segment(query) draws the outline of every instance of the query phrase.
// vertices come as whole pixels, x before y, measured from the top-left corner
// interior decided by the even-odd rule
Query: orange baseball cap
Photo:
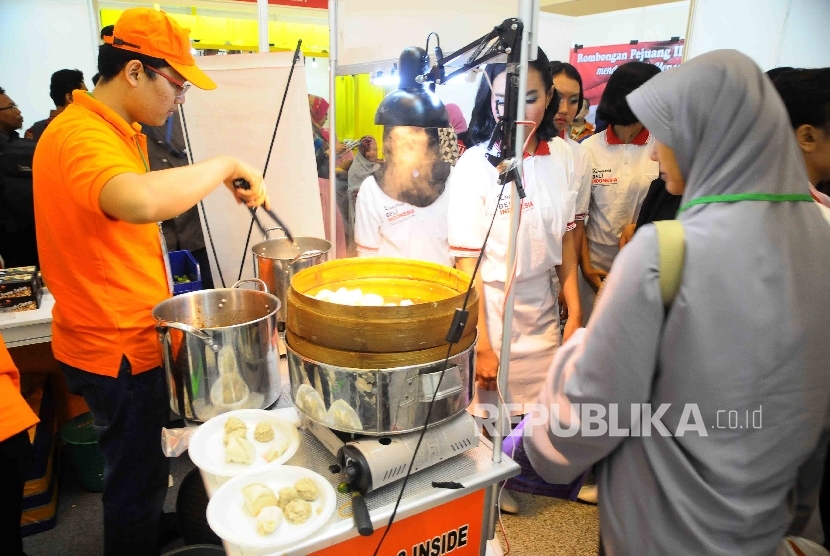
[[[204,90],[216,89],[216,84],[197,66],[191,52],[189,36],[190,30],[181,27],[171,18],[166,13],[149,8],[131,8],[124,11],[114,26],[113,35],[104,37],[104,42],[118,48],[165,60],[169,65],[195,86]]]

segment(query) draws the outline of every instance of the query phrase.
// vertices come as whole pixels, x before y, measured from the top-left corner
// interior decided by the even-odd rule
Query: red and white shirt
[[[453,267],[456,259],[451,254],[447,239],[449,194],[446,189],[431,206],[421,208],[391,198],[382,191],[374,177],[370,175],[361,185],[356,203],[355,214],[355,239],[359,256],[370,256],[393,257],[433,262]]]
[[[623,229],[626,225],[636,222],[642,205],[651,183],[659,174],[659,166],[651,157],[651,135],[645,128],[629,144],[625,144],[613,133],[613,126],[609,126],[605,131],[590,137],[580,144],[589,153],[592,174],[589,219],[586,225],[586,233],[592,264],[607,272],[619,251],[618,243]]]
[[[588,217],[591,194],[592,176],[592,168],[590,156],[587,150],[577,141],[571,138],[567,132],[563,131],[560,135],[572,149],[574,161],[574,168],[575,180],[578,187],[578,195],[576,203],[576,208],[575,221],[585,221]]]
[[[540,142],[534,156],[526,156],[523,164],[525,197],[522,203],[522,218],[519,230],[516,281],[546,275],[562,262],[562,236],[575,227],[575,207],[578,194],[578,185],[574,177],[574,159],[571,147],[558,137],[548,142]],[[457,163],[448,182],[449,194],[449,240],[451,252],[455,257],[477,257],[495,212],[495,220],[481,268],[483,282],[504,282],[506,275],[506,257],[510,226],[511,186],[505,187],[500,202],[498,197],[503,187],[497,184],[498,172],[486,158],[486,146],[478,145],[467,150]]]

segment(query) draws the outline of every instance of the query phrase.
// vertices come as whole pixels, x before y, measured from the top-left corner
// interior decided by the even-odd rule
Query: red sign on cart
[[[589,100],[592,106],[597,106],[610,76],[619,66],[631,61],[638,61],[650,63],[657,66],[663,71],[681,65],[684,47],[684,40],[678,41],[663,41],[641,42],[634,44],[588,47],[582,47],[571,51],[570,62],[579,72],[583,81],[584,96]]]
[[[326,9],[328,8],[328,0],[268,0],[268,5],[278,5],[303,8]],[[256,3],[258,0],[236,0],[241,1]]]
[[[393,523],[381,549],[380,556],[441,556],[451,554],[455,556],[479,556],[482,539],[485,489],[481,489],[461,498]],[[369,537],[355,537],[339,544],[311,554],[310,556],[365,556],[373,553],[386,528],[379,528]]]

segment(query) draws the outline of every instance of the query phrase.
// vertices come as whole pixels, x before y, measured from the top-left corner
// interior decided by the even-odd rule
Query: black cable
[[[386,537],[393,524],[409,478],[410,476],[422,442],[429,425],[429,422],[436,397],[438,393],[446,371],[451,354],[452,349],[456,342],[450,343],[448,349],[444,362],[440,377],[433,396],[429,405],[424,425],[422,429],[411,460],[409,465],[393,510],[383,534],[372,556],[377,556]],[[475,279],[479,269],[484,253],[485,248],[491,232],[505,188],[507,184],[503,184],[499,194],[491,222],[475,265],[469,286],[463,303],[462,310],[466,310],[471,291],[474,289]]]
[[[272,136],[262,175],[264,180],[268,167],[277,132],[283,111],[295,67],[299,59],[301,49],[302,39],[299,39],[296,47],[289,74],[276,122]],[[255,220],[255,208],[252,214],[251,222],[246,240],[245,247],[242,257],[238,279],[241,280],[243,270],[247,254],[248,246],[250,242],[252,231]]]
[[[226,287],[221,267],[216,251],[211,232],[206,212],[204,206],[203,201],[199,201],[199,205],[201,208],[206,230],[207,230],[209,243],[217,266],[221,283],[223,288]],[[191,148],[184,110],[184,106],[183,104],[178,106],[181,112],[183,128],[183,134],[185,139],[186,145],[191,161],[193,160],[193,154]]]

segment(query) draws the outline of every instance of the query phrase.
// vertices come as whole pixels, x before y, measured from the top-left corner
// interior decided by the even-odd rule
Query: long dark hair
[[[492,112],[490,83],[494,81],[496,77],[506,70],[506,64],[488,64],[483,72],[487,75],[482,78],[478,89],[469,127],[469,133],[472,144],[471,146],[489,142],[496,126],[496,122]],[[559,104],[558,94],[554,90],[554,97],[545,111],[542,121],[536,131],[536,135],[540,141],[549,141],[558,134],[554,124],[554,120]],[[548,59],[543,50],[539,47],[536,61],[529,61],[529,67],[539,71],[546,91],[551,90],[553,86],[553,77]]]
[[[581,110],[584,98],[583,82],[580,74],[576,68],[569,63],[558,61],[554,61],[550,62],[552,79],[561,74],[565,74],[569,78],[577,82],[578,82],[580,91],[579,94],[579,110]]]

